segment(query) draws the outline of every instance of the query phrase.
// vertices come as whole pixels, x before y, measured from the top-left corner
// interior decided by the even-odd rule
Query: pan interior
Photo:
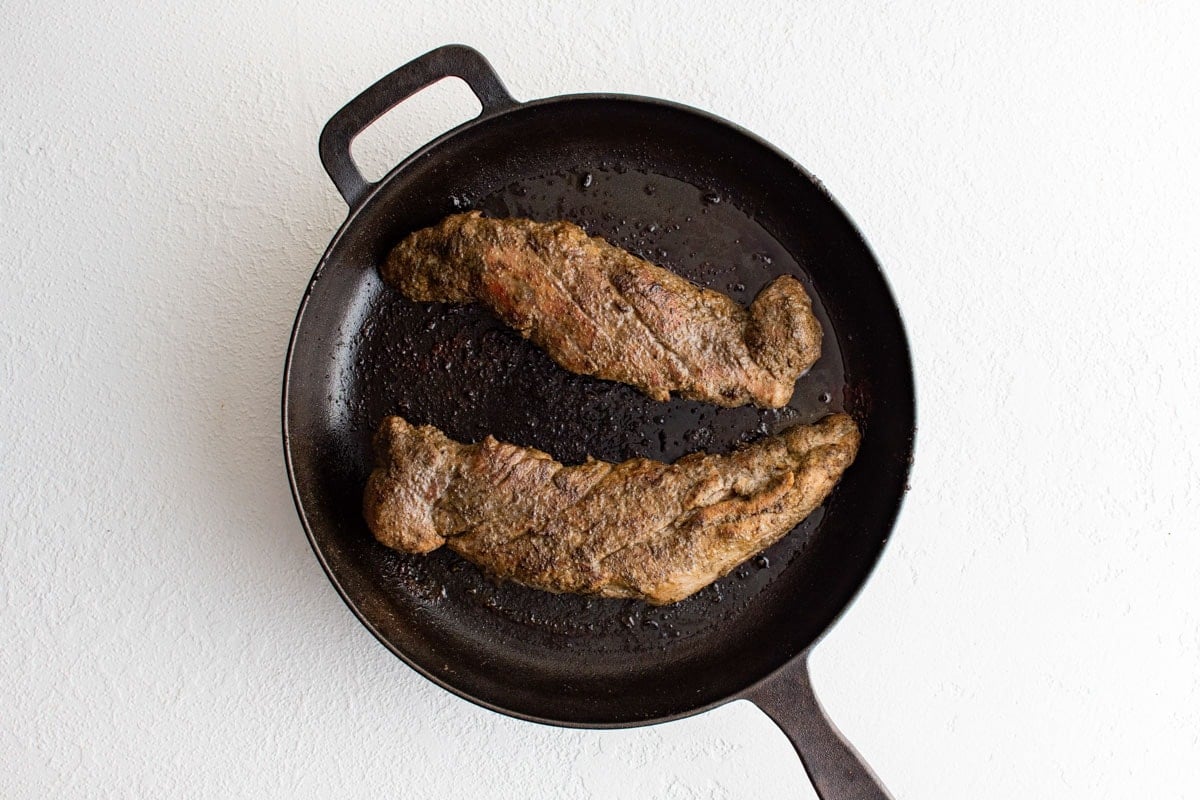
[[[675,107],[626,100],[582,98],[535,104],[465,128],[408,161],[352,220],[323,261],[299,322],[288,383],[289,444],[296,489],[315,545],[345,597],[384,642],[424,673],[472,699],[513,714],[569,724],[621,724],[687,713],[738,692],[806,648],[845,605],[869,570],[887,534],[906,472],[905,443],[911,441],[911,388],[898,318],[872,258],[846,218],[816,185],[773,150],[719,122]],[[866,432],[863,453],[828,502],[780,543],[696,596],[662,609],[639,602],[552,595],[495,581],[447,550],[423,557],[398,553],[375,543],[361,519],[361,490],[373,462],[369,438],[388,413],[438,427],[462,442],[487,436],[542,449],[569,465],[590,456],[615,462],[639,455],[670,462],[694,450],[723,451],[843,408],[855,415]],[[728,409],[687,401],[656,402],[623,385],[569,374],[482,308],[411,303],[382,284],[375,267],[405,234],[467,207],[492,215],[571,220],[596,235],[747,304],[771,278],[790,273],[805,283],[826,335],[821,361],[798,381],[792,404],[780,410]],[[879,369],[890,352],[899,370]]]

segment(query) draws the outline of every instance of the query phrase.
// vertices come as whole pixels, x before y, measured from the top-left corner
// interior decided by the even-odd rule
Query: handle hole
[[[351,156],[367,181],[376,182],[407,156],[424,144],[454,127],[479,115],[483,107],[466,83],[458,77],[448,77],[428,86],[401,103],[365,129],[351,144]]]

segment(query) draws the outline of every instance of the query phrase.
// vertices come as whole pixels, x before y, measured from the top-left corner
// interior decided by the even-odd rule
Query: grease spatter
[[[383,415],[398,413],[416,424],[431,424],[474,442],[489,436],[544,450],[565,463],[582,463],[589,455],[610,462],[637,456],[672,462],[694,451],[727,452],[794,422],[808,423],[860,396],[847,390],[838,337],[829,335],[821,361],[798,384],[790,408],[760,414],[755,408],[702,408],[676,395],[666,402],[653,401],[630,387],[567,374],[534,345],[478,305],[415,304],[373,282],[368,321],[345,349],[346,361],[325,383],[354,437],[339,462],[351,464],[356,481],[371,469],[370,439]],[[464,187],[454,187],[458,211],[473,206],[492,216],[571,220],[654,261],[670,252],[670,268],[696,283],[723,292],[732,282],[745,285],[746,303],[776,274],[791,273],[806,281],[804,264],[756,224],[740,199],[723,193],[716,205],[702,198],[719,189],[632,169],[624,175],[590,162],[506,184],[491,195],[466,196]],[[455,625],[485,615],[497,639],[573,649],[574,653],[608,652],[615,638],[631,653],[652,654],[707,635],[715,626],[738,620],[758,591],[780,576],[775,573],[800,555],[821,520],[820,511],[770,550],[771,570],[752,558],[720,583],[668,608],[650,608],[614,600],[540,594],[511,583],[495,584],[477,568],[445,549],[413,559],[382,552],[374,569],[400,602],[419,601]],[[814,307],[827,333],[835,330],[814,292]],[[821,393],[832,395],[828,404],[816,402]],[[585,172],[594,178],[589,187],[582,186]],[[338,394],[343,382],[356,390]]]

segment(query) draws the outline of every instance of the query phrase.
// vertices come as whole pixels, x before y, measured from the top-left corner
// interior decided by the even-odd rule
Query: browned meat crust
[[[384,277],[408,298],[423,302],[481,303],[542,348],[566,370],[630,384],[657,400],[667,400],[671,394],[731,407],[752,402],[763,407],[781,407],[790,401],[796,380],[820,357],[822,332],[803,286],[789,275],[775,279],[746,310],[725,295],[694,284],[668,270],[640,259],[567,222],[540,223],[523,219],[490,219],[471,211],[447,217],[437,225],[409,235],[392,250],[382,270]]]
[[[670,465],[640,457],[617,464],[592,460],[577,466],[563,466],[541,451],[487,439],[473,446],[455,442],[433,426],[414,427],[398,416],[384,419],[376,436],[378,466],[371,475],[364,495],[364,512],[370,529],[382,544],[404,551],[423,554],[445,545],[495,575],[546,591],[644,599],[655,604],[673,603],[701,589],[784,536],[822,503],[856,455],[860,435],[849,415],[835,414],[812,426],[796,427],[727,455],[691,454]]]

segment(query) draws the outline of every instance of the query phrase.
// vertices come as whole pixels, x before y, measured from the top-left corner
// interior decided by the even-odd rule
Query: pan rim
[[[292,498],[310,547],[341,600],[379,643],[421,676],[462,699],[505,716],[552,727],[580,729],[620,729],[656,725],[701,714],[734,701],[748,699],[756,691],[796,667],[829,632],[856,601],[876,569],[890,541],[908,491],[901,491],[888,515],[887,532],[871,556],[864,575],[841,608],[805,648],[769,672],[736,691],[712,701],[666,715],[594,721],[563,720],[526,713],[477,697],[423,668],[385,637],[350,597],[324,555],[304,508],[292,456],[288,414],[293,360],[308,303],[336,248],[361,214],[387,186],[408,167],[454,137],[480,125],[545,106],[576,102],[621,103],[692,115],[706,123],[724,127],[784,161],[821,192],[822,196],[839,212],[872,261],[901,336],[896,344],[903,356],[910,389],[908,404],[911,410],[911,433],[907,440],[902,477],[907,485],[911,473],[917,432],[917,388],[908,336],[892,287],[873,250],[854,221],[821,180],[780,149],[753,132],[715,114],[682,103],[637,95],[617,93],[575,93],[516,103],[466,121],[422,145],[379,179],[348,212],[321,256],[305,288],[294,319],[286,351],[283,374],[281,400],[282,439],[285,467]]]

